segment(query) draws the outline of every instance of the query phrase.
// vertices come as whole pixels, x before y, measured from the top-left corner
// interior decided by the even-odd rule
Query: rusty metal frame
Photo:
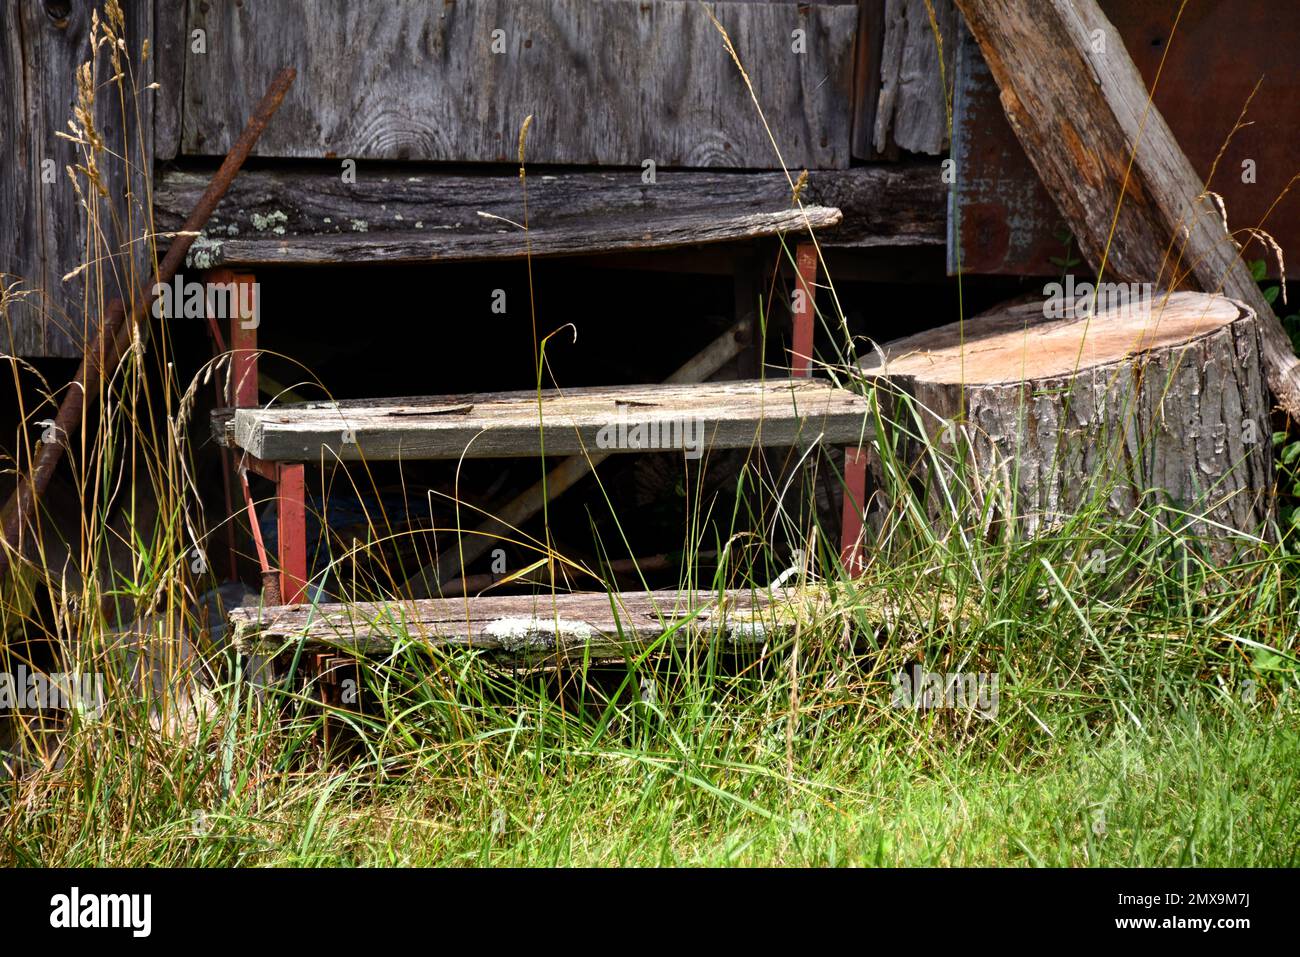
[[[796,278],[805,295],[796,299],[792,309],[793,323],[791,358],[792,375],[796,377],[811,377],[815,323],[815,293],[818,274],[818,250],[813,242],[798,244],[795,252]],[[864,510],[866,499],[866,455],[864,450],[853,446],[845,448],[840,556],[845,568],[852,574],[859,574],[864,566],[863,551]]]
[[[792,306],[793,320],[793,331],[791,353],[791,363],[792,375],[796,377],[806,377],[810,375],[814,349],[815,323],[815,294],[818,271],[818,250],[812,242],[804,242],[796,247],[795,260],[797,288]]]

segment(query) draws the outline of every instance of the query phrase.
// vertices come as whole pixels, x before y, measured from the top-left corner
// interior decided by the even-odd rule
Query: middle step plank
[[[321,401],[234,411],[233,443],[265,462],[301,462],[325,459],[384,461],[514,457],[678,450],[693,458],[709,450],[763,446],[803,447],[818,442],[840,445],[859,445],[869,434],[867,399],[821,380],[800,378],[665,385],[598,387],[529,391],[368,400]]]

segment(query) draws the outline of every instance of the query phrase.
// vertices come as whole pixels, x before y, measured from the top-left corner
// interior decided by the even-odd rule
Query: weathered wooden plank
[[[880,77],[873,120],[872,145],[877,154],[891,154],[898,148],[918,153],[939,154],[946,149],[949,137],[946,90],[952,85],[957,16],[952,0],[874,0],[884,9],[875,17],[882,31],[881,49],[879,55]]]
[[[879,101],[881,78],[880,62],[883,49],[884,0],[857,0],[858,14],[858,28],[855,46],[854,69],[854,97],[851,133],[852,155],[860,159],[874,159],[879,157],[873,145],[876,109]]]
[[[516,173],[457,174],[435,169],[361,165],[354,183],[343,183],[336,171],[308,168],[246,171],[237,179],[196,246],[195,261],[204,267],[222,263],[248,266],[287,261],[308,262],[414,257],[467,258],[522,255],[523,194]],[[791,221],[790,184],[784,173],[680,172],[660,175],[653,186],[642,182],[639,171],[568,172],[553,169],[534,172],[528,179],[528,206],[533,252],[572,255],[686,242],[739,238],[758,230],[778,230]],[[811,174],[802,198],[806,205],[842,209],[842,218],[833,229],[824,213],[816,216],[822,242],[831,249],[943,244],[945,226],[945,193],[937,163],[890,164]],[[177,229],[207,183],[206,171],[173,171],[162,173],[154,192],[155,218],[160,230]],[[749,218],[762,211],[770,218],[756,222]]]
[[[540,227],[527,233],[516,229],[455,235],[413,232],[299,237],[280,239],[227,239],[217,248],[208,247],[198,252],[195,261],[213,265],[241,265],[264,264],[297,265],[382,262],[403,263],[436,261],[461,261],[592,254],[673,248],[692,244],[747,240],[810,228],[818,229],[837,224],[842,216],[836,208],[810,207],[763,213],[721,215],[686,211],[650,222],[643,219],[611,216],[597,223],[566,223],[557,228]]]
[[[943,246],[946,223],[946,187],[942,181],[942,170],[938,161],[878,164],[844,171],[824,171],[810,176],[806,199],[842,210],[842,224],[818,239],[826,248],[848,250],[886,247]]]
[[[445,396],[301,403],[264,409],[238,409],[234,416],[234,442],[253,455],[267,461],[406,460],[510,457],[542,454],[564,455],[680,449],[694,458],[710,449],[805,445],[818,440],[838,444],[857,443],[865,431],[868,406],[864,398],[817,379],[791,379],[670,385],[595,387],[543,391],[540,405],[537,392],[483,393]]]
[[[1026,0],[956,0],[1001,91],[1001,101],[1029,157],[1068,220],[1084,256],[1094,268],[1105,264],[1105,278],[1175,287],[1185,283],[1207,291],[1217,291],[1246,303],[1257,315],[1269,383],[1280,405],[1294,417],[1300,417],[1300,364],[1287,335],[1253,279],[1215,206],[1158,110],[1120,37],[1094,0],[1054,0],[1049,4]]]
[[[186,5],[175,0],[155,0],[153,51],[154,78],[160,85],[155,94],[153,114],[154,120],[155,155],[157,161],[170,161],[178,155],[181,135],[182,93],[186,57],[191,41],[186,18],[187,12]]]
[[[770,595],[746,590],[729,591],[582,593],[431,599],[377,603],[302,605],[236,608],[231,613],[234,646],[242,652],[269,651],[299,640],[312,647],[330,647],[365,654],[388,653],[399,639],[426,646],[472,649],[523,659],[578,657],[608,658],[684,646],[690,642],[717,640],[733,646],[758,644],[792,632],[801,616],[808,619],[817,606],[815,595],[797,602],[774,601]]]
[[[379,7],[359,3],[307,4],[300,0],[262,0],[237,4],[189,0],[188,27],[205,31],[207,53],[186,57],[181,149],[188,155],[221,155],[250,109],[257,81],[283,66],[296,66],[300,78],[283,106],[284,118],[257,145],[261,156],[496,162],[515,162],[521,122],[532,114],[527,154],[531,162],[636,166],[648,159],[663,167],[778,167],[777,156],[744,82],[702,4],[689,0],[479,0],[451,3],[404,0]],[[857,15],[852,7],[832,4],[722,3],[715,8],[748,71],[786,163],[793,167],[842,168],[849,164],[852,57]],[[803,30],[803,52],[795,52],[795,30]]]
[[[87,261],[88,216],[65,169],[83,163],[79,146],[55,134],[66,133],[77,100],[76,71],[90,56],[89,42],[92,8],[104,19],[103,4],[10,3],[0,6],[0,85],[9,95],[8,107],[0,113],[0,221],[7,233],[0,247],[0,270],[10,283],[17,279],[33,294],[10,305],[7,318],[0,319],[0,351],[26,356],[79,357],[85,340],[94,333],[97,315],[86,316],[83,298],[88,272],[64,282],[63,277]],[[106,152],[123,153],[123,143],[137,169],[148,170],[152,123],[145,123],[142,162],[133,106],[128,102],[125,124],[115,89],[107,82],[111,70],[107,51],[101,47],[94,112],[97,131],[107,150],[97,160],[108,198],[101,198],[93,188],[86,190],[98,208],[100,237],[114,250],[144,233],[138,209],[128,220],[126,192],[133,187],[137,203],[144,193],[139,182],[128,185],[125,166]],[[122,4],[126,19],[125,56],[138,63],[141,41],[152,32],[152,0],[133,0]],[[110,296],[122,293],[130,273],[129,262],[101,260],[95,279],[101,276]],[[132,236],[118,235],[109,206],[117,208],[117,223],[132,224]],[[152,106],[147,93],[139,100],[146,117]]]

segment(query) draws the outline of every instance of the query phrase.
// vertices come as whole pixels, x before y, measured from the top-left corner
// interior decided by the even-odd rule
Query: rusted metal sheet
[[[1233,134],[1207,186],[1224,197],[1230,225],[1243,241],[1242,229],[1262,225],[1289,254],[1300,254],[1300,190],[1277,199],[1300,168],[1289,132],[1300,97],[1300,63],[1293,54],[1300,45],[1300,5],[1227,3],[1216,0],[1189,0],[1175,31],[1178,4],[1160,0],[1100,0],[1103,9],[1114,24],[1149,88],[1155,86],[1154,102],[1200,176],[1209,179],[1215,159],[1258,83],[1244,127]],[[949,221],[949,268],[969,273],[1049,275],[1062,273],[1067,247],[1057,235],[1063,221],[1006,121],[995,86],[976,45],[963,26],[957,54],[952,155],[956,162]],[[1247,258],[1266,258],[1270,273],[1276,276],[1276,263],[1257,240],[1246,246]],[[959,229],[961,243],[952,242]],[[1253,160],[1253,171],[1242,165]]]
[[[962,21],[956,51],[952,156],[954,162],[948,222],[948,271],[976,274],[1050,274],[1062,271],[1049,260],[1064,257],[1064,244],[1054,236],[1062,228],[1062,219],[1015,136],[1000,105],[998,90],[973,37]],[[953,241],[959,229],[961,243]]]

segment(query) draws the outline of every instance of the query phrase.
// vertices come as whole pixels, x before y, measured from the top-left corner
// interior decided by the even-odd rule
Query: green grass
[[[620,744],[571,731],[569,741],[550,740],[525,713],[510,727],[483,727],[466,740],[388,756],[402,771],[380,778],[372,761],[281,773],[244,767],[226,791],[220,783],[218,730],[197,747],[176,741],[151,741],[148,755],[85,753],[83,765],[13,790],[0,857],[6,864],[247,866],[420,865],[798,865],[1295,866],[1300,855],[1300,716],[1295,709],[1205,703],[1124,725],[1062,728],[1015,757],[996,747],[935,744],[935,718],[909,715],[894,723],[854,722],[826,731],[812,714],[788,751],[785,732],[739,706],[717,708],[713,729],[691,720],[655,730],[655,743]],[[248,761],[269,739],[253,733],[232,742],[239,761]]]

